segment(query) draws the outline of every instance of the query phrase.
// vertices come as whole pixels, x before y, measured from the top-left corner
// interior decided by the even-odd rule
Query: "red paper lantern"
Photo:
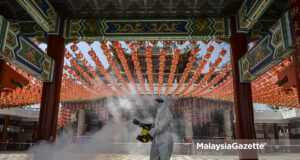
[[[138,45],[143,46],[145,43],[145,41],[137,41]]]
[[[132,52],[132,56],[137,57],[138,57],[138,52],[134,51]]]
[[[158,41],[150,41],[151,44],[155,46],[158,44]]]
[[[136,48],[136,44],[135,43],[131,43],[129,46],[129,47],[131,50],[135,50]]]
[[[159,58],[159,61],[164,62],[166,61],[166,58],[162,56]]]
[[[192,63],[196,60],[195,59],[194,57],[190,57],[189,60],[190,63]]]
[[[78,49],[77,45],[75,44],[74,44],[70,47],[73,52],[77,51]]]
[[[151,52],[152,51],[152,47],[150,46],[148,46],[145,48],[146,52]]]
[[[225,49],[223,49],[218,53],[222,56],[225,56],[227,52]]]
[[[71,58],[71,55],[68,51],[65,55],[65,56],[67,59]]]
[[[207,49],[208,52],[213,52],[214,51],[214,47],[210,45]]]
[[[95,51],[93,50],[91,50],[87,53],[91,56],[95,56]]]
[[[147,52],[146,55],[147,58],[151,58],[152,56],[153,55],[149,52]]]
[[[174,52],[174,53],[177,57],[180,53],[180,50],[178,49],[177,48]]]
[[[83,58],[83,54],[81,52],[77,54],[76,53],[76,57],[79,59]]]
[[[203,56],[207,59],[209,59],[211,56],[211,54],[209,53],[207,53]]]
[[[105,56],[109,56],[110,55],[110,51],[108,50],[104,50],[104,52],[103,52]]]
[[[211,41],[207,40],[203,40],[205,41],[201,41],[206,45]]]
[[[160,52],[161,57],[162,56],[165,56],[166,54],[166,52],[163,48]]]
[[[186,42],[184,41],[177,41],[177,44],[182,45]]]
[[[198,49],[193,49],[191,52],[192,55],[194,56],[198,54]]]
[[[70,62],[71,64],[75,64],[76,62],[76,60],[75,59],[71,59]]]
[[[197,41],[193,40],[188,41],[193,45],[196,45]]]

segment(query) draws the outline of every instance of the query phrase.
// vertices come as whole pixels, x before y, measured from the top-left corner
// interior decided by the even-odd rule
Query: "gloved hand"
[[[149,136],[154,137],[154,129],[150,129],[148,132],[148,135],[151,135]]]
[[[152,141],[153,141],[153,136],[152,136],[150,134],[146,135],[148,137],[146,138]]]

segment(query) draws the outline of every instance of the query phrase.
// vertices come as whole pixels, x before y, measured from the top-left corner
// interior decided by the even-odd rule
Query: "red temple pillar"
[[[275,141],[275,145],[278,145],[279,144],[279,140],[278,129],[277,123],[274,123],[273,125],[274,133]],[[275,147],[274,150],[277,151],[278,149],[278,147]]]
[[[269,138],[268,127],[267,123],[263,123],[264,134],[264,138],[267,143],[269,143]],[[269,152],[270,149],[269,146],[266,146],[266,152]]]
[[[264,133],[264,139],[269,139],[268,128],[267,123],[263,123]]]
[[[22,134],[23,130],[22,132],[23,128],[23,123],[21,120],[19,123],[19,127],[20,129],[18,134],[17,139],[16,141],[18,150],[19,150],[21,145],[20,144]]]
[[[294,38],[294,42],[296,51],[293,55],[293,59],[295,70],[294,68],[295,75],[296,73],[295,79],[296,77],[296,86],[298,94],[298,100],[300,105],[300,82],[299,78],[300,68],[300,23],[299,25],[300,19],[300,10],[299,12],[300,5],[300,1],[293,0],[289,0],[290,6],[291,15],[292,19],[292,25]]]
[[[278,128],[277,123],[274,123],[273,127],[274,131],[274,136],[277,141],[279,138],[278,132]]]
[[[239,59],[247,53],[248,47],[247,35],[244,33],[236,33],[235,19],[233,18],[232,24],[233,28],[233,33],[230,39],[231,53],[232,75],[233,79],[234,95],[234,100],[236,120],[236,138],[241,141],[243,139],[252,140],[256,139],[256,134],[255,132],[254,121],[253,107],[252,100],[251,83],[241,83],[239,75],[239,68],[238,63]],[[239,159],[257,159],[257,150],[239,150]]]
[[[35,143],[36,143],[37,139],[37,131],[38,123],[36,122],[34,122],[32,133],[32,141],[30,142]]]
[[[288,123],[288,129],[290,144],[291,145],[290,148],[293,153],[293,141],[294,137],[291,131],[293,127],[291,123]]]
[[[7,136],[7,130],[9,122],[9,116],[5,116],[4,122],[3,125],[2,133],[1,144],[1,148],[4,148],[6,146]]]
[[[58,114],[59,109],[60,95],[62,78],[64,59],[65,46],[64,42],[64,38],[60,35],[49,35],[48,40],[48,45],[47,52],[48,56],[49,56],[55,60],[54,78],[53,82],[45,82],[43,85],[43,89],[41,101],[40,114],[39,121],[38,125],[37,140],[46,140],[50,142],[54,141],[56,137],[56,133]]]

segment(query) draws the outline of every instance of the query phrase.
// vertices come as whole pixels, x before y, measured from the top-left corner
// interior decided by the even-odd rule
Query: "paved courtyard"
[[[148,156],[142,155],[118,155],[102,154],[98,154],[100,155],[96,155],[91,159],[87,159],[90,160],[148,160],[149,158]],[[175,155],[173,156],[172,156],[171,160],[234,160],[239,158],[235,156],[193,156],[179,155]],[[0,160],[33,160],[33,155],[29,154],[19,153],[0,153]],[[292,154],[285,154],[283,155],[270,155],[260,156],[259,160],[300,160],[300,155]],[[84,157],[79,159],[81,160],[85,160],[84,156],[81,156]],[[78,158],[78,154],[77,154],[73,156],[77,156],[77,160]]]

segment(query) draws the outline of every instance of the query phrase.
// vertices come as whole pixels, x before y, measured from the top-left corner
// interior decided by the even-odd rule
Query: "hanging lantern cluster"
[[[184,95],[186,96],[190,96],[196,93],[210,78],[214,72],[215,70],[219,65],[222,61],[222,58],[221,57],[217,57],[215,60],[215,61],[212,66],[203,78],[197,85],[193,90],[186,94]],[[211,46],[207,48],[207,54],[211,54],[212,51],[213,53],[214,48],[215,47]],[[211,56],[207,57],[210,58],[210,57]]]
[[[74,68],[74,70],[70,67],[66,65],[64,67],[65,70],[71,75],[79,81],[85,86],[95,93],[96,95],[100,97],[100,98],[106,96],[102,93],[103,89],[106,89],[105,86],[100,86],[98,82],[95,81],[95,74],[92,69],[92,66],[88,64],[87,60],[83,59],[82,61],[83,55],[81,52],[77,54],[73,53],[76,55],[75,57],[71,56],[72,58],[70,61],[72,68]],[[86,72],[89,71],[90,73],[94,73],[93,77],[91,77],[91,75]],[[92,50],[93,51],[89,51],[89,53],[94,51]],[[80,65],[80,61],[81,63],[83,65]],[[109,89],[108,92],[110,92]],[[86,68],[83,68],[84,67]]]
[[[266,104],[279,106],[294,107],[300,107],[297,100],[297,93],[296,88],[292,89],[284,90],[280,88],[272,83],[272,79],[277,76],[277,74],[284,70],[287,66],[291,64],[291,59],[287,59],[281,63],[270,70],[262,76],[257,79],[252,83],[252,87],[253,93],[257,93],[253,95],[253,101],[257,101],[258,103],[262,103]]]
[[[148,46],[144,49],[146,49],[146,58],[147,68],[148,80],[150,91],[152,95],[154,94],[153,81],[153,70],[152,66],[153,68],[152,59],[152,53],[151,55],[152,47],[150,46]]]
[[[217,86],[211,90],[206,91],[201,94],[202,97],[212,99],[224,100],[231,101],[233,100],[233,80],[231,75],[229,76]]]
[[[181,46],[182,45],[187,41],[177,41],[177,44]]]
[[[227,66],[227,68],[225,68],[213,79],[204,87],[197,92],[198,93],[193,94],[193,96],[197,96],[200,97],[199,94],[200,94],[208,89],[212,87],[223,78],[225,78],[223,77],[227,75],[226,74],[230,71],[232,66],[231,67],[231,63],[228,63]]]
[[[61,109],[59,117],[59,127],[61,127],[65,124],[71,121],[71,115],[72,115],[71,111],[64,107],[61,107]]]
[[[126,80],[125,80],[120,71],[118,68],[118,67],[115,61],[114,60],[113,56],[110,55],[110,50],[108,50],[108,48],[106,44],[101,44],[101,49],[102,49],[104,54],[107,58],[107,60],[109,63],[115,74],[121,82],[122,84],[126,89],[129,93],[132,93],[128,85],[127,84]]]
[[[195,57],[196,57],[199,51],[198,49],[193,49],[190,53],[189,61],[186,66],[185,70],[184,68],[184,73],[183,73],[179,82],[176,88],[172,93],[173,96],[179,91],[186,80],[187,79],[193,65],[195,61]]]
[[[191,92],[186,94],[185,93],[189,90],[195,82],[199,77],[201,74],[203,69],[209,60],[211,56],[211,54],[214,50],[214,47],[213,46],[209,46],[207,49],[207,53],[204,55],[204,59],[201,60],[201,62],[198,67],[196,71],[191,79],[185,88],[185,89],[182,90],[179,94],[179,96],[183,96],[184,94],[186,95],[187,96],[191,95]],[[207,45],[210,41],[202,41],[203,43]],[[212,70],[214,70],[213,68]]]
[[[166,58],[165,59],[166,52],[167,51],[163,49],[160,51],[160,55],[159,62],[160,60],[159,67],[159,73],[158,88],[158,95],[160,95],[162,90],[163,83],[164,77],[165,64]]]
[[[88,53],[95,64],[89,62],[89,58],[86,58],[77,45],[78,41],[73,43],[65,54],[65,63],[62,78],[61,96],[60,101],[66,103],[78,101],[86,101],[99,99],[107,97],[111,97],[125,95],[131,92],[126,77],[139,95],[139,90],[138,86],[134,80],[129,61],[132,60],[141,89],[146,95],[147,93],[145,86],[138,53],[136,50],[136,44],[131,42],[125,42],[130,48],[132,53],[130,59],[127,59],[128,54],[125,54],[120,42],[111,42],[115,49],[116,57],[111,56],[111,50],[107,49],[106,42],[101,41],[101,47],[112,69],[116,74],[117,80],[113,79],[110,74],[104,67],[92,47],[94,42],[87,42],[90,49]],[[214,110],[207,109],[202,113],[196,113],[198,108],[194,108],[195,104],[198,105],[198,101],[187,99],[193,97],[230,101],[234,100],[233,82],[231,72],[230,74],[231,67],[229,63],[226,68],[219,71],[217,70],[223,59],[227,54],[227,50],[223,49],[220,50],[216,59],[213,63],[209,62],[212,53],[215,49],[213,45],[210,41],[203,41],[204,44],[208,45],[206,52],[201,58],[198,68],[194,71],[192,77],[186,86],[185,82],[191,72],[195,59],[195,55],[199,52],[192,51],[186,67],[181,77],[176,77],[179,82],[175,89],[171,92],[173,96],[179,95],[182,101],[187,100],[189,101],[174,105],[170,105],[172,111],[191,112],[191,116],[185,117],[196,124],[200,122],[192,117],[203,114],[203,118],[201,124],[205,124],[205,121],[209,121],[210,117],[209,112],[213,113]],[[273,79],[277,77],[279,73],[292,63],[292,59],[290,58],[273,68],[263,75],[252,82],[253,102],[279,106],[292,107],[300,107],[297,100],[297,92],[295,88],[288,89],[284,89],[273,83]],[[35,104],[39,104],[41,100],[42,88],[42,82],[12,65],[8,65],[30,81],[29,85],[13,90],[2,90],[0,97],[0,108],[6,108],[17,107]],[[177,48],[174,52],[166,89],[165,94],[169,93],[175,77],[177,74],[177,66],[180,58],[179,56],[181,51]],[[146,46],[146,57],[148,80],[151,94],[154,94],[152,54],[152,46]],[[164,50],[162,50],[159,59],[158,88],[158,94],[162,94],[162,88],[164,83],[165,69],[167,64]],[[203,73],[202,72],[208,61],[211,67],[198,84],[193,88],[194,84]],[[100,119],[104,120],[108,115],[103,107],[100,111],[96,109]],[[120,110],[121,119],[114,119],[117,121],[128,118],[126,111]],[[83,105],[75,104],[86,109],[94,109],[95,105]],[[145,46],[145,41],[138,41],[138,45]],[[164,45],[171,45],[172,41],[164,41]],[[197,41],[190,41],[190,44],[196,47]],[[178,46],[188,42],[181,41],[177,41]],[[150,41],[153,46],[157,45],[158,41]],[[73,112],[75,109],[68,109],[65,113]],[[120,81],[124,89],[115,82]],[[211,104],[210,102],[203,102],[206,107],[206,103]],[[63,119],[61,124],[67,123]],[[216,41],[216,44],[221,44],[221,42]],[[120,61],[120,66],[115,64]],[[68,120],[68,116],[64,117]],[[124,71],[120,67],[121,65]]]
[[[89,54],[92,60],[93,60],[101,74],[104,75],[111,85],[121,94],[125,94],[124,92],[116,83],[111,77],[104,67],[96,54],[93,53],[95,52],[89,52]],[[104,44],[106,43],[103,41],[99,43]]]
[[[129,69],[126,58],[125,57],[123,53],[123,51],[121,47],[121,44],[118,42],[114,42],[114,46],[116,49],[116,50],[118,57],[120,60],[122,64],[124,70],[130,82],[135,89],[135,90],[138,96],[140,93],[135,82],[134,81],[133,77],[130,70]]]
[[[137,75],[140,85],[144,93],[144,95],[147,95],[147,93],[144,82],[140,66],[140,64],[138,56],[138,52],[136,50],[136,45],[135,43],[131,43],[129,46],[129,47],[132,51],[131,54],[133,62]]]
[[[177,50],[174,50],[174,56],[173,54],[172,64],[170,69],[170,73],[167,85],[165,92],[166,96],[168,94],[173,82],[173,80],[175,76],[177,69],[178,62],[180,53],[181,51],[179,49],[175,49]]]
[[[3,90],[0,95],[0,100],[1,100],[0,104],[0,108],[23,107],[21,106],[36,104],[40,103],[42,90],[42,82],[39,80],[19,69],[18,69],[14,66],[8,63],[7,64],[8,66],[17,72],[25,78],[29,80],[29,84],[26,86],[21,87],[23,88],[18,88],[14,90]]]

